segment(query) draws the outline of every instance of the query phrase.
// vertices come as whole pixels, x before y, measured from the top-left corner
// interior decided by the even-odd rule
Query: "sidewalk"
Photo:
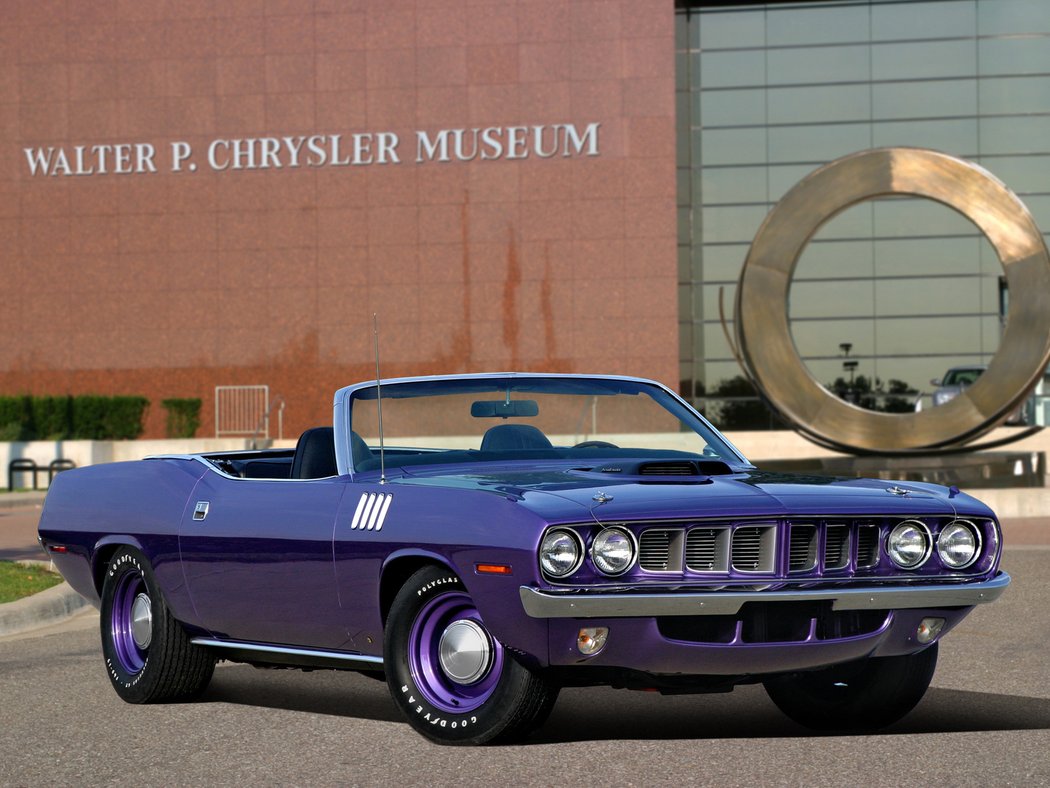
[[[0,494],[0,560],[49,560],[37,541],[37,531],[44,494],[24,493]],[[14,498],[21,495],[21,501],[12,501],[5,506],[4,498]],[[36,495],[36,501],[29,497]]]

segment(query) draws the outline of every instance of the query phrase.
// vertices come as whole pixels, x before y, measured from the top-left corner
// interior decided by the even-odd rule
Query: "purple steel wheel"
[[[502,674],[504,655],[502,646],[488,634],[470,597],[462,592],[452,591],[438,596],[428,602],[419,612],[412,624],[408,640],[408,658],[412,675],[420,692],[430,704],[447,713],[460,713],[477,709],[492,696]]]
[[[152,639],[152,621],[151,602],[143,576],[138,571],[128,571],[120,577],[113,595],[113,602],[110,614],[110,630],[114,648],[122,668],[129,674],[136,674],[144,667],[148,648]]]

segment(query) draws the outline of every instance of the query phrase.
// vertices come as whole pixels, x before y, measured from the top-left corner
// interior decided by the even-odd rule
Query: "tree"
[[[909,413],[914,411],[914,399],[919,392],[904,381],[896,379],[889,379],[887,386],[887,395],[906,395],[904,396],[887,396],[883,402],[883,410],[890,413]]]
[[[779,421],[759,396],[751,382],[740,374],[732,378],[722,380],[712,390],[711,398],[729,398],[718,403],[718,426],[723,429],[768,429]]]

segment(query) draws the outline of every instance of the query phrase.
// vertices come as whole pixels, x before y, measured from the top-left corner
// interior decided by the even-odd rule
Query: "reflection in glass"
[[[718,291],[723,285],[730,314],[734,287],[751,241],[772,204],[817,167],[842,155],[878,146],[925,146],[977,160],[1021,196],[1039,225],[1050,234],[1050,17],[1044,0],[920,0],[893,2],[859,0],[841,3],[706,5],[701,1],[678,15],[678,64],[688,63],[689,74],[679,74],[681,124],[689,129],[689,149],[680,149],[679,163],[693,185],[678,192],[693,203],[688,231],[680,240],[691,252],[691,280],[683,280],[683,329],[695,354],[690,379],[709,390],[740,374],[719,324]],[[792,335],[815,376],[825,383],[842,374],[840,343],[850,343],[858,375],[906,381],[917,387],[955,364],[986,363],[996,351],[1002,329],[998,289],[1002,270],[994,251],[974,226],[951,210],[925,199],[892,199],[854,206],[825,225],[806,249],[791,288]]]

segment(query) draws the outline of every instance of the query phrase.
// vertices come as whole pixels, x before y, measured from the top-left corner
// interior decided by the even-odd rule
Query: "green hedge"
[[[139,437],[143,430],[143,421],[150,400],[140,396],[110,396],[88,395],[66,396],[0,396],[0,440],[11,441],[86,439],[98,440],[131,439]]]
[[[200,413],[202,402],[200,398],[172,398],[163,400],[161,404],[167,411],[166,432],[167,438],[193,438],[200,425]]]
[[[14,441],[27,440],[32,431],[32,398],[28,396],[0,396],[0,440],[7,441]]]

